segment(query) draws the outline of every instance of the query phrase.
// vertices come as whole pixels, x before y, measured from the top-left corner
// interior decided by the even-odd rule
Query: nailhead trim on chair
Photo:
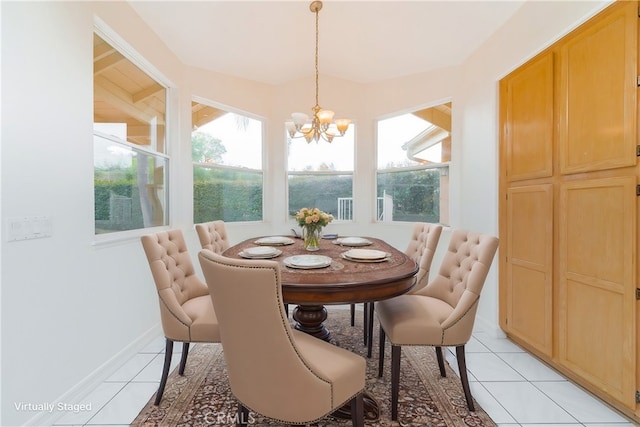
[[[162,298],[159,298],[160,303],[163,304],[175,319],[186,327],[187,327],[189,335],[189,339],[190,343],[195,341],[191,341],[191,329],[190,325],[187,324],[182,321],[176,316],[174,312],[170,310],[170,309],[167,305],[163,300]],[[178,342],[185,342],[187,341],[182,341],[178,340]]]

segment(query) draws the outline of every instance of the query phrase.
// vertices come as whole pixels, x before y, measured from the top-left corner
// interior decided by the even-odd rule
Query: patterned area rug
[[[446,365],[447,377],[440,377],[434,349],[427,347],[402,347],[399,405],[399,422],[393,422],[390,418],[390,364],[391,354],[388,342],[385,357],[385,372],[382,378],[377,378],[378,360],[377,350],[378,338],[377,323],[375,328],[373,357],[367,360],[367,391],[379,404],[379,415],[376,420],[366,419],[364,425],[378,427],[403,426],[496,426],[476,402],[476,412],[468,411],[459,379],[450,367]],[[230,391],[225,370],[225,363],[220,344],[198,344],[190,352],[184,376],[179,376],[176,370],[170,374],[160,406],[153,406],[153,397],[133,422],[133,426],[190,426],[230,426],[236,423],[237,404]],[[362,312],[357,312],[355,328],[349,325],[349,310],[330,310],[326,324],[337,344],[365,357],[367,355],[362,336]],[[329,416],[313,426],[351,426],[351,421]],[[252,412],[247,422],[255,426],[278,426],[279,424]]]

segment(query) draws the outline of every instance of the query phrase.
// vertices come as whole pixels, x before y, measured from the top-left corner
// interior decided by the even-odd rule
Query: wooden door
[[[636,215],[635,176],[596,179],[578,180],[562,184],[560,194],[559,249],[560,261],[558,333],[559,337],[558,362],[630,408],[635,408],[635,315]]]
[[[501,197],[501,211],[500,235],[505,237],[501,238],[499,255],[500,259],[500,324],[509,334],[536,349],[538,353],[552,357],[553,319],[553,191],[552,180],[554,155],[554,51],[547,51],[515,71],[500,82],[501,96],[501,193],[507,197]]]

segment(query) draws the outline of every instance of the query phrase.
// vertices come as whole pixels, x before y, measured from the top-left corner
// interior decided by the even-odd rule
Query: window
[[[448,163],[450,156],[451,103],[379,121],[377,127],[377,153],[378,157],[377,174],[377,220],[383,222],[396,221],[448,223]]]
[[[192,106],[192,121],[193,129],[191,137],[194,181],[194,223],[199,223],[216,220],[223,220],[227,222],[250,221],[259,221],[263,219],[262,122],[243,115],[233,113],[202,103],[193,101]]]
[[[355,127],[351,124],[343,137],[336,137],[331,144],[324,141],[306,143],[305,138],[288,139],[288,205],[289,215],[293,216],[300,209],[304,207],[315,207],[325,212],[333,215],[336,220],[353,220],[353,183]]]
[[[159,83],[98,35],[94,34],[94,208],[95,234],[102,234],[164,225],[168,223],[166,208],[168,204],[167,173],[169,159],[166,153],[165,129],[166,121],[166,87]]]

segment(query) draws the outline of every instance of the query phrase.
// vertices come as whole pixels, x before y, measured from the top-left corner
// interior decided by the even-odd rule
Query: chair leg
[[[249,410],[243,405],[239,402],[238,403],[238,412],[237,416],[238,418],[236,424],[239,427],[245,427],[248,425],[249,415]]]
[[[382,327],[382,325],[380,325],[379,332],[379,362],[378,377],[383,377],[384,360],[385,346],[386,336],[385,332]]]
[[[401,346],[392,345],[392,364],[391,381],[392,389],[391,406],[392,412],[391,417],[393,421],[397,421],[398,417],[398,408],[399,386],[400,366],[401,350]]]
[[[368,338],[367,347],[368,345],[367,352],[367,357],[370,358],[372,357],[373,334],[374,318],[374,302],[370,302],[365,304],[365,310],[368,310],[368,314],[367,318],[368,322],[367,327],[367,340]]]
[[[156,394],[156,398],[154,402],[154,405],[158,406],[161,400],[166,384],[169,372],[172,357],[173,345],[173,341],[167,338],[166,341],[164,363],[163,370],[160,383],[158,390]]]
[[[466,365],[464,345],[456,347],[456,354],[461,381],[467,404],[469,411],[475,411],[474,405],[469,385]]]
[[[364,345],[367,346],[369,341],[368,338],[368,333],[369,329],[368,326],[370,322],[368,306],[371,304],[369,303],[364,303],[363,314],[363,333]]]
[[[363,395],[364,394],[360,393],[351,400],[351,409],[352,427],[364,427],[364,412]]]
[[[446,377],[446,372],[444,364],[444,360],[443,356],[442,347],[437,346],[435,349],[440,373],[442,377]]]
[[[355,304],[350,304],[350,322],[351,326],[354,326],[355,324]]]
[[[189,347],[189,343],[187,342],[183,342],[182,345],[182,353],[180,365],[179,370],[179,375],[184,375],[184,372],[188,355]]]

